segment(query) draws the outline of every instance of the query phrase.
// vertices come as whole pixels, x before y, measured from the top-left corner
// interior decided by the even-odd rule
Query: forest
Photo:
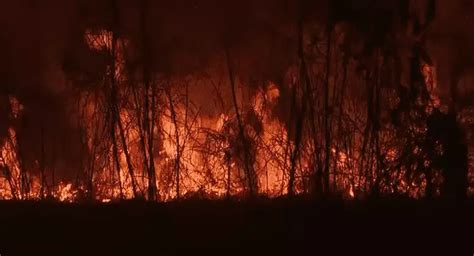
[[[472,4],[468,1],[359,1],[270,1],[227,3],[216,1],[77,1],[25,1],[3,3],[2,34],[3,78],[1,96],[1,198],[8,199],[56,198],[62,201],[103,200],[142,198],[152,201],[165,201],[190,197],[216,198],[295,195],[308,194],[319,196],[336,195],[346,198],[362,198],[372,195],[402,195],[415,198],[445,196],[464,197],[469,193],[472,116],[470,76],[473,38],[470,31]]]
[[[326,202],[338,212],[339,205],[378,201],[374,207],[383,217],[390,201],[411,208],[436,202],[471,205],[469,197],[474,194],[474,85],[474,32],[474,3],[469,0],[242,0],[238,1],[200,0],[13,0],[0,2],[0,209],[11,212],[17,203],[34,215],[30,204],[62,211],[76,210],[87,215],[78,205],[92,205],[141,209],[150,203],[165,203],[185,219],[174,206],[180,203],[199,212],[206,207],[216,207],[230,215],[240,215],[223,206],[256,208],[275,218],[270,209],[279,209],[288,202],[296,212],[316,202]],[[357,217],[364,207],[358,205],[351,208]]]

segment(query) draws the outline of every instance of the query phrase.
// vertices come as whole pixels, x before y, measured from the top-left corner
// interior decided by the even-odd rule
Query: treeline
[[[15,79],[4,81],[5,87],[1,94],[2,197],[16,199],[53,197],[68,200],[143,198],[151,201],[179,199],[183,197],[253,197],[263,194],[270,196],[305,194],[317,196],[341,196],[345,198],[391,195],[464,199],[469,192],[469,112],[471,107],[459,93],[462,73],[456,73],[446,86],[438,76],[437,64],[443,61],[429,47],[440,9],[436,0],[347,1],[240,1],[236,3],[217,1],[133,1],[110,0],[106,1],[77,1],[71,6],[62,46],[52,45],[56,54],[47,58],[48,67],[23,85]],[[54,7],[37,3],[30,7],[33,13],[47,13]],[[31,95],[34,90],[39,91],[37,98]],[[41,89],[32,89],[37,82]]]

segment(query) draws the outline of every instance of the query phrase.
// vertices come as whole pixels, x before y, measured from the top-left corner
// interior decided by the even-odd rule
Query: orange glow
[[[122,39],[115,39],[113,33],[105,30],[95,31],[88,30],[83,38],[92,51],[113,53],[114,65],[109,65],[104,80],[114,80],[117,87],[117,117],[119,125],[111,132],[106,119],[110,117],[108,90],[80,100],[85,109],[81,116],[88,149],[91,155],[87,165],[92,185],[77,184],[64,180],[59,180],[45,191],[38,173],[27,173],[29,191],[25,192],[22,176],[25,172],[18,156],[18,148],[15,128],[9,128],[7,138],[1,146],[0,165],[10,174],[0,176],[0,199],[39,199],[46,196],[51,196],[62,202],[74,202],[80,200],[82,194],[93,193],[94,199],[106,203],[119,199],[131,199],[136,196],[145,197],[148,186],[147,166],[152,158],[156,175],[159,201],[168,201],[178,198],[178,189],[181,197],[205,196],[219,199],[227,195],[239,196],[246,191],[245,179],[250,179],[243,171],[240,143],[244,144],[237,128],[237,118],[234,109],[220,109],[216,115],[201,115],[199,107],[193,105],[179,88],[180,78],[168,79],[167,83],[155,82],[159,92],[153,95],[143,90],[144,82],[135,82],[127,76],[124,47],[128,43]],[[239,111],[243,120],[243,135],[250,145],[250,166],[256,177],[259,192],[273,198],[288,194],[288,178],[291,167],[291,153],[296,146],[290,138],[287,126],[271,113],[278,107],[284,90],[275,83],[268,82],[251,93],[245,103],[239,102]],[[381,147],[383,159],[375,159],[374,152],[365,152],[366,156],[362,154],[363,140],[361,132],[363,125],[356,118],[340,125],[360,126],[347,144],[335,142],[330,146],[330,175],[336,191],[348,198],[360,197],[369,190],[364,184],[376,183],[377,179],[374,170],[376,162],[393,163],[401,153],[401,149],[389,144]],[[300,153],[295,164],[295,193],[306,193],[314,186],[312,168],[323,161],[314,157],[315,148],[325,145],[313,145],[304,129]],[[154,129],[150,131],[154,136],[153,153],[144,150],[143,133],[144,128],[143,111],[143,101],[152,97],[157,101]],[[416,198],[425,184],[406,179],[407,169],[400,168],[385,189],[392,192],[397,189],[408,192]],[[436,68],[423,64],[422,72],[434,106],[439,108],[440,102],[437,92]],[[350,114],[362,120],[367,117],[360,113],[360,106],[351,102],[341,107],[341,114]],[[21,117],[23,106],[16,98],[10,98],[12,116],[16,119]],[[116,138],[117,155],[113,153],[113,145],[110,138]],[[292,74],[290,86],[295,86],[297,75]],[[321,129],[316,129],[314,136],[321,138]],[[412,153],[419,154],[422,150],[416,146]],[[381,133],[381,141],[391,136]],[[112,40],[117,40],[116,48],[112,49]],[[360,175],[365,171],[370,177]],[[134,194],[133,181],[137,189]]]
[[[438,87],[438,83],[436,75],[436,68],[432,66],[425,64],[422,68],[422,73],[424,77],[425,83],[430,94],[431,99],[432,103],[432,107],[438,108],[441,106],[441,102],[437,91]]]

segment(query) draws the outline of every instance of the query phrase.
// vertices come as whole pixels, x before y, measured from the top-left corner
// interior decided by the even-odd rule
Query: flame
[[[155,126],[155,153],[142,153],[140,131],[141,125],[133,101],[125,70],[125,48],[127,41],[121,38],[115,39],[112,32],[104,30],[87,30],[83,38],[91,50],[113,54],[115,66],[109,67],[106,76],[112,76],[118,84],[120,101],[119,118],[124,130],[125,142],[119,142],[118,170],[113,162],[111,142],[103,140],[102,130],[106,130],[104,108],[107,93],[81,97],[81,103],[84,107],[82,121],[86,136],[88,149],[92,156],[87,162],[93,186],[63,180],[45,189],[40,176],[27,172],[29,191],[25,192],[22,164],[18,155],[18,146],[14,127],[9,127],[7,138],[0,147],[0,166],[4,170],[0,180],[0,199],[39,199],[50,196],[61,202],[77,202],[83,194],[92,193],[99,202],[108,203],[119,198],[130,199],[135,197],[132,184],[134,179],[140,197],[146,194],[148,180],[144,158],[153,157],[157,178],[159,198],[164,201],[176,199],[178,195],[183,197],[204,196],[216,198],[228,195],[238,195],[246,191],[243,179],[250,178],[243,173],[236,146],[242,139],[237,136],[235,111],[223,109],[217,116],[200,115],[198,108],[188,103],[179,89],[172,91],[167,88],[177,88],[178,79],[170,80],[167,86],[160,85],[160,93],[155,98],[160,103]],[[279,102],[282,92],[274,82],[268,82],[249,99],[249,104],[241,106],[244,131],[253,148],[251,165],[255,172],[260,193],[273,197],[287,194],[288,174],[291,168],[290,155],[295,146],[289,137],[286,126],[271,114]],[[333,182],[346,198],[355,198],[367,191],[363,184],[376,181],[375,177],[370,178],[359,175],[364,168],[373,170],[373,166],[361,166],[359,162],[364,162],[361,150],[362,135],[356,133],[353,144],[344,148],[340,145],[331,145],[331,174]],[[301,144],[301,152],[296,167],[295,193],[307,193],[315,160],[312,153],[319,145],[313,145],[305,138]],[[408,170],[400,168],[399,172],[393,174],[388,189],[408,192],[416,198],[426,184],[405,179]],[[436,67],[423,65],[422,70],[434,107],[439,107],[440,101],[437,91]],[[383,147],[385,161],[389,163],[396,161],[401,152],[397,147],[391,145]],[[11,97],[10,102],[13,119],[21,118],[23,107],[18,99]],[[344,111],[357,117],[361,107],[350,102]],[[113,49],[112,40],[117,40],[117,48]],[[419,154],[421,149],[416,147],[413,154]],[[392,136],[384,134],[381,139]],[[128,168],[134,168],[131,175]]]
[[[437,92],[438,84],[436,73],[436,68],[427,64],[423,64],[425,65],[422,65],[422,73],[424,78],[425,84],[426,85],[431,98],[432,104],[431,102],[432,107],[439,108],[441,105],[441,101]]]
[[[159,153],[153,156],[155,161],[155,169],[159,170],[157,182],[160,188],[160,197],[166,201],[177,197],[177,176],[179,171],[179,185],[181,195],[200,193],[221,197],[228,193],[237,194],[244,192],[239,180],[243,178],[236,161],[228,157],[232,150],[229,127],[235,123],[235,116],[231,113],[221,113],[218,117],[200,116],[176,95],[169,95],[170,106],[164,108],[159,116],[158,124],[154,132],[161,134],[162,147],[158,149]],[[93,155],[89,162],[95,166],[103,166],[93,170],[92,179],[94,184],[93,188],[86,188],[83,184],[74,185],[70,182],[62,181],[49,187],[49,191],[45,191],[40,177],[29,173],[29,184],[28,199],[40,199],[48,194],[62,202],[73,202],[79,200],[80,193],[87,193],[94,188],[97,201],[109,202],[121,196],[129,199],[134,197],[125,150],[129,150],[138,190],[142,192],[146,190],[147,183],[141,158],[139,147],[140,136],[137,120],[133,108],[128,107],[119,109],[119,120],[125,128],[125,145],[119,147],[119,173],[115,174],[110,155]],[[255,166],[258,183],[262,185],[262,191],[271,196],[286,194],[285,173],[280,166],[288,166],[288,158],[284,156],[287,150],[285,145],[288,140],[284,125],[277,120],[271,117],[271,109],[281,95],[276,84],[270,83],[253,97],[251,107],[262,124],[262,133],[254,140],[258,148],[255,157]],[[9,183],[4,176],[0,184],[0,196],[5,199],[23,198],[21,179],[21,165],[16,152],[16,134],[14,128],[9,128],[9,138],[1,148],[1,158],[3,166],[8,166],[11,177]],[[112,146],[99,140],[100,136],[97,126],[100,122],[100,112],[102,97],[83,97],[82,103],[85,108],[83,116],[89,152],[112,152]],[[114,36],[112,32],[104,30],[95,31],[87,30],[84,39],[88,46],[95,51],[110,53],[113,49],[112,41]],[[124,76],[124,58],[123,45],[127,43],[121,39],[116,39],[117,43],[114,54],[116,68],[107,72],[113,72],[117,83],[124,87],[127,82]],[[10,98],[12,114],[16,119],[20,117],[23,107],[17,99]],[[162,102],[167,102],[167,97],[163,96]],[[192,121],[188,116],[195,116]],[[116,184],[121,183],[121,190]],[[167,188],[165,184],[172,184]],[[126,94],[120,96],[127,98]],[[165,181],[160,184],[160,179]]]
[[[353,188],[353,186],[351,185],[349,190],[349,194],[350,198],[355,198],[355,194]]]
[[[54,193],[55,198],[62,202],[73,202],[75,201],[77,196],[78,190],[75,189],[71,183],[65,183],[61,182],[58,186],[56,191]]]

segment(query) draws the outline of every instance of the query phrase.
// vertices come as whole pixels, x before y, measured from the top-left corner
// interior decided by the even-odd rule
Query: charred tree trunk
[[[175,130],[176,153],[175,160],[175,164],[174,168],[176,180],[176,196],[179,201],[180,197],[180,167],[181,149],[180,140],[179,129],[177,119],[177,115],[175,110],[170,88],[168,88],[167,92],[167,96],[168,96],[171,115],[172,120]]]
[[[14,137],[14,141],[10,137],[11,141],[11,145],[17,145],[15,146],[15,150],[17,157],[19,167],[20,177],[20,190],[21,198],[24,199],[29,199],[30,193],[30,182],[28,173],[25,167],[23,153],[22,144],[22,140],[19,139],[18,134]],[[21,122],[25,122],[24,120]]]
[[[146,140],[148,132],[145,129],[145,118],[142,117],[142,115],[146,115],[145,109],[141,104],[141,98],[142,100],[139,90],[139,88],[134,87],[133,90],[137,120],[138,131],[139,137],[139,143],[142,156],[142,161],[145,172],[148,176],[149,170],[148,151],[147,146],[147,142]],[[142,182],[144,181],[145,175],[142,175]]]
[[[156,114],[156,90],[153,88],[151,88],[151,101],[150,112],[152,113],[147,113],[146,121],[148,122],[146,128],[148,128],[148,152],[149,160],[148,175],[149,179],[148,188],[149,200],[155,201],[157,196],[158,191],[156,184],[156,174],[154,160],[154,133]],[[149,79],[147,83],[149,88],[149,81]],[[145,73],[149,73],[149,71]],[[150,115],[150,117],[147,116]],[[148,87],[147,90],[148,92]]]
[[[124,197],[122,184],[121,179],[121,170],[120,161],[117,138],[116,139],[117,134],[116,130],[118,122],[120,117],[119,113],[117,79],[116,75],[117,69],[117,59],[116,61],[117,53],[117,47],[118,35],[117,37],[118,16],[116,2],[115,0],[112,3],[113,18],[111,26],[112,28],[112,34],[110,56],[110,69],[109,67],[110,77],[109,108],[111,121],[110,124],[110,135],[112,142],[112,148],[113,160],[116,170],[118,177],[118,182],[120,193],[120,198],[123,199]]]
[[[137,193],[137,187],[135,177],[134,170],[130,154],[128,148],[124,129],[121,121],[120,118],[117,121],[118,125],[121,142],[126,161],[127,166],[129,175],[131,179],[131,182],[132,190],[134,198],[136,198],[138,194]]]
[[[382,156],[380,150],[380,135],[379,133],[381,124],[380,123],[380,116],[381,108],[380,95],[381,91],[380,87],[381,79],[380,75],[381,73],[380,68],[383,63],[379,63],[379,59],[377,58],[375,65],[374,85],[373,86],[374,95],[373,104],[375,108],[372,113],[372,134],[373,142],[375,149],[375,169],[374,167],[375,175],[375,179],[371,176],[373,176],[372,171],[370,177],[374,183],[372,186],[372,193],[377,197],[380,193],[380,179],[382,175],[381,172],[384,171],[383,165],[383,161]],[[376,57],[379,57],[378,53]]]
[[[360,188],[364,186],[366,193],[367,191],[368,167],[366,163],[367,151],[367,146],[370,142],[372,127],[373,92],[372,88],[370,84],[370,77],[369,70],[366,70],[366,81],[367,103],[367,111],[366,113],[367,117],[367,121],[364,133],[363,141],[360,156],[359,178],[358,187]],[[364,184],[362,184],[362,178],[364,178]]]
[[[443,196],[456,201],[462,201],[467,198],[469,166],[468,153],[468,147],[466,144],[463,130],[458,120],[458,108],[457,104],[458,96],[457,87],[458,81],[457,77],[454,77],[450,87],[451,89],[452,100],[449,113],[445,119],[444,124],[446,136],[444,145],[444,150],[445,164],[443,172],[444,180],[442,190]]]
[[[307,108],[308,103],[312,102],[311,98],[312,98],[311,86],[310,84],[305,57],[304,48],[304,26],[302,16],[298,23],[298,36],[299,40],[298,51],[298,56],[300,63],[300,85],[303,91],[303,96],[301,110],[297,115],[296,120],[296,127],[294,143],[295,143],[294,149],[291,155],[291,163],[289,175],[288,190],[288,194],[290,197],[294,195],[294,187],[296,168],[296,163],[300,153],[300,151],[303,133]],[[297,86],[293,86],[293,92],[292,109],[296,108]]]
[[[237,98],[235,88],[235,83],[233,71],[229,54],[229,50],[226,48],[225,50],[227,66],[228,70],[228,74],[231,87],[232,97],[235,112],[238,125],[239,133],[239,137],[242,143],[244,152],[244,169],[246,177],[248,189],[248,193],[250,197],[254,197],[257,191],[255,191],[255,183],[253,175],[253,170],[250,161],[249,143],[247,138],[245,134],[245,130],[244,125],[241,118],[239,107],[237,102]]]
[[[110,113],[111,117],[110,130],[110,135],[112,142],[112,147],[113,161],[118,178],[118,182],[120,193],[120,198],[123,199],[124,197],[122,184],[121,179],[121,170],[118,146],[116,135],[117,114],[117,110],[115,106],[116,102],[115,98],[116,96],[116,90],[115,86],[116,85],[112,85],[111,92]],[[112,81],[116,80],[112,77]],[[116,83],[112,82],[112,84]]]
[[[337,118],[337,142],[335,146],[336,148],[333,171],[334,173],[333,177],[334,183],[334,190],[337,185],[337,179],[336,174],[339,170],[338,169],[338,163],[340,152],[341,147],[340,143],[343,139],[342,137],[343,133],[342,128],[343,130],[343,125],[344,103],[345,94],[347,83],[348,60],[349,59],[344,55],[343,66],[343,72],[342,83],[341,87],[340,92],[337,98],[335,96],[334,102],[338,105],[339,109]]]
[[[156,175],[154,157],[154,135],[156,111],[156,91],[152,84],[151,72],[151,60],[149,56],[151,51],[148,35],[148,0],[141,0],[140,21],[142,40],[142,49],[141,56],[143,64],[142,70],[144,93],[144,105],[141,113],[138,113],[142,122],[140,130],[140,142],[143,153],[144,163],[147,172],[148,182],[147,190],[148,200],[155,201],[157,196]]]
[[[228,200],[230,199],[231,195],[231,166],[231,154],[229,150],[226,150],[225,153],[225,158],[227,170],[227,175],[226,192],[226,196]]]
[[[45,148],[44,133],[44,129],[42,125],[41,126],[40,132],[41,144],[40,163],[40,183],[41,181],[40,189],[40,193],[41,199],[44,199],[45,193],[45,185],[46,187],[45,178]]]
[[[330,186],[329,182],[330,174],[331,144],[330,117],[329,94],[330,85],[331,65],[331,54],[332,32],[332,25],[328,23],[327,30],[327,38],[326,61],[326,71],[324,87],[324,121],[325,143],[325,160],[323,178],[324,186],[324,190],[326,194],[330,192]]]

